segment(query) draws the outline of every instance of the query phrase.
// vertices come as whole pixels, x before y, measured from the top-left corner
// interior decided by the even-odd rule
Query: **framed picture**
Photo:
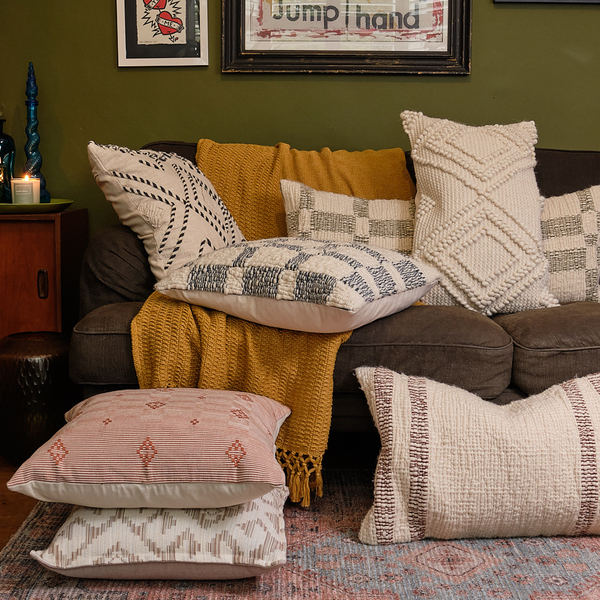
[[[208,39],[207,0],[116,0],[117,17],[118,67],[141,66],[183,66],[208,65]]]
[[[466,74],[470,72],[471,24],[471,0],[223,0],[223,39],[222,72],[368,73]]]

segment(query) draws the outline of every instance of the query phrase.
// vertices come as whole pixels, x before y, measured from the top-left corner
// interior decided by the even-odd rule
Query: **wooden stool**
[[[29,332],[9,335],[0,340],[0,455],[18,466],[65,424],[64,413],[80,400],[77,386],[70,380],[68,370],[69,341],[61,334],[54,332]]]

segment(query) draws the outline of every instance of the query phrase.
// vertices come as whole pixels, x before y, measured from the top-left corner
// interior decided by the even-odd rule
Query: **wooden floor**
[[[37,503],[35,499],[19,494],[12,492],[6,488],[6,484],[17,468],[10,464],[0,456],[0,549],[4,547],[12,535],[16,532],[23,521]]]

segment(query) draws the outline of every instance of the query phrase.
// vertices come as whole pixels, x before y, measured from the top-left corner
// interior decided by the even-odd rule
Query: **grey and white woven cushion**
[[[148,255],[151,270],[158,281],[169,272],[206,253],[245,240],[234,219],[208,179],[192,162],[176,154],[145,150],[137,151],[113,145],[100,145],[90,141],[88,145],[88,155],[96,181],[124,225],[129,226],[143,242]]]
[[[280,184],[285,206],[288,237],[343,242],[355,242],[390,249],[407,254],[411,254],[414,228],[415,200],[387,199],[368,200],[336,193],[318,191],[301,183],[288,180],[281,180]]]
[[[459,305],[489,315],[556,306],[559,302],[548,290],[548,263],[542,249],[541,214],[543,203],[534,174],[537,131],[533,121],[505,125],[469,126],[442,119],[429,118],[421,113],[406,111],[402,113],[403,125],[410,139],[417,183],[415,230],[412,255],[438,268],[442,275],[440,283],[422,300],[428,304],[445,305]]]
[[[351,330],[381,317],[400,311],[416,301],[437,283],[439,276],[436,269],[398,252],[351,243],[341,243],[291,238],[274,238],[247,242],[219,250],[195,260],[156,284],[155,289],[171,297],[224,312],[251,321],[270,326],[303,331],[327,333]]]
[[[246,503],[225,508],[199,509],[131,508],[100,509],[76,507],[58,531],[47,549],[30,553],[32,557],[49,569],[63,575],[72,577],[110,579],[181,579],[185,580],[232,579],[256,576],[281,567],[286,561],[286,542],[283,506],[288,494],[287,488],[281,487]]]
[[[464,390],[421,377],[399,374],[382,367],[360,367],[356,372],[381,438],[381,449],[374,479],[374,502],[360,527],[359,540],[371,544],[384,544],[434,538],[443,539],[600,534],[600,477],[598,447],[600,428],[600,374],[593,374],[556,385],[539,394],[501,406],[482,399]]]
[[[600,185],[580,191],[546,199],[542,217],[542,235],[545,255],[549,264],[549,290],[561,302],[584,301],[599,302],[599,276],[600,250],[599,239],[600,201]]]

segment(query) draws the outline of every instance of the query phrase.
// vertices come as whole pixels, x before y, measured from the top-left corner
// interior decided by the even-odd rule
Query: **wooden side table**
[[[0,316],[0,339],[9,334],[36,331],[70,332],[78,317],[79,291],[79,276],[82,260],[89,238],[87,209],[67,210],[63,212],[46,214],[0,214]]]

